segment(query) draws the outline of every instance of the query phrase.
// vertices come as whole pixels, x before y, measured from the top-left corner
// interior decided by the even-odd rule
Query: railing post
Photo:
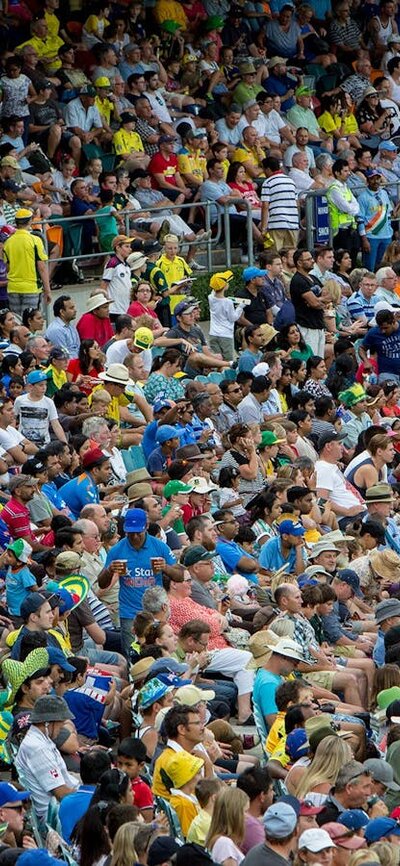
[[[207,268],[208,271],[211,271],[212,267],[212,240],[210,236],[206,243]],[[206,202],[205,213],[205,228],[208,233],[211,229],[210,208],[210,202]]]
[[[252,213],[250,203],[247,199],[246,201],[247,221],[247,239],[248,259],[248,263],[251,267],[254,263],[254,255],[253,232]]]
[[[314,198],[312,193],[307,193],[305,200],[305,209],[306,231],[306,244],[308,250],[313,249],[315,245],[314,240],[314,209],[313,198]]]
[[[224,208],[224,235],[226,258],[226,264],[229,269],[231,266],[231,246],[230,225],[229,214],[227,205],[225,203]]]

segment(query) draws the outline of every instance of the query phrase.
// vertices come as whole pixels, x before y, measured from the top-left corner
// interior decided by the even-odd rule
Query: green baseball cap
[[[217,556],[217,552],[208,551],[204,546],[200,545],[192,545],[186,549],[181,559],[181,563],[186,567],[188,567],[202,561],[202,562],[211,560]]]
[[[307,86],[305,85],[300,85],[295,91],[295,95],[296,97],[303,96],[311,96],[313,95],[315,91],[314,91]]]
[[[163,490],[163,494],[166,499],[170,499],[174,495],[181,493],[186,493],[188,494],[192,492],[192,488],[188,485],[179,480],[171,480],[164,486]]]

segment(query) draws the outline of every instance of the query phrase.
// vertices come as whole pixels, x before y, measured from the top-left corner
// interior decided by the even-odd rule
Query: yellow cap
[[[109,78],[102,76],[96,79],[94,83],[95,87],[102,88],[109,88],[111,87],[111,83],[109,79]]]
[[[33,217],[33,213],[30,209],[24,208],[20,208],[16,211],[15,215],[15,219],[18,220],[27,220],[32,218]]]
[[[215,291],[221,291],[226,285],[229,282],[233,279],[234,275],[232,271],[229,270],[225,272],[220,272],[212,275],[209,282],[209,286]]]
[[[168,764],[167,769],[167,773],[171,780],[174,788],[180,788],[192,779],[202,768],[204,764],[204,759],[193,756],[186,752],[178,752]]]
[[[154,341],[154,337],[152,331],[148,328],[144,327],[140,327],[135,331],[134,338],[134,345],[139,348],[143,349],[147,349],[152,346]]]

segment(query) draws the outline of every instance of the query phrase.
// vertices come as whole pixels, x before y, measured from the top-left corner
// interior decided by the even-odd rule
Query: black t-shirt
[[[61,114],[55,101],[50,99],[44,104],[40,104],[33,102],[30,105],[30,111],[31,123],[36,126],[47,126],[55,123],[60,118]]]
[[[290,294],[296,313],[296,323],[306,328],[324,330],[324,317],[323,310],[313,308],[307,305],[303,299],[303,295],[311,290],[317,295],[321,294],[318,290],[322,287],[320,281],[314,276],[307,277],[297,272],[292,277],[290,284]]]
[[[243,314],[246,319],[254,325],[258,325],[265,324],[267,320],[266,316],[268,308],[263,294],[259,291],[256,296],[251,293],[245,288],[237,290],[236,297],[251,300],[250,304],[245,306]]]

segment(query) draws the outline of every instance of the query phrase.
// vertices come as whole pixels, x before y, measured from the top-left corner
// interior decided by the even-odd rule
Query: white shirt
[[[251,124],[256,130],[260,137],[266,137],[279,145],[281,141],[280,130],[287,126],[276,110],[272,109],[267,115],[261,112],[260,113],[256,121]]]
[[[329,494],[329,499],[336,505],[342,508],[351,508],[358,505],[360,512],[364,510],[363,504],[354,493],[345,478],[343,474],[336,465],[323,460],[318,460],[315,465],[316,477],[316,489],[326,489]]]
[[[229,338],[233,338],[234,324],[241,316],[244,309],[244,305],[236,305],[228,298],[218,298],[219,293],[212,292],[208,297],[210,313],[210,328],[209,332],[210,336],[216,336]]]
[[[289,175],[293,180],[295,184],[296,188],[299,192],[304,192],[311,188],[314,182],[313,179],[308,172],[294,167],[291,167],[289,171]]]
[[[17,397],[14,404],[14,413],[19,422],[19,430],[23,437],[29,440],[40,447],[50,442],[50,435],[49,428],[51,422],[58,419],[58,415],[53,400],[48,397],[44,396],[38,401],[33,401],[27,393]]]
[[[52,740],[39,730],[36,726],[32,725],[22,742],[15,760],[16,769],[23,774],[24,781],[32,795],[33,805],[40,819],[45,817],[54,789],[65,785],[71,788],[78,788],[78,781],[68,773],[66,765],[60,753]]]
[[[286,167],[292,167],[292,158],[295,153],[304,151],[298,147],[297,144],[294,144],[289,146],[285,152],[283,162]],[[308,168],[310,169],[315,168],[315,158],[312,149],[308,146],[305,147],[305,152],[308,158]]]
[[[128,347],[128,339],[123,340],[116,340],[111,343],[106,353],[106,367],[114,363],[124,363],[125,358],[131,353]],[[152,354],[150,349],[145,349],[140,353],[142,358],[145,369],[148,373],[151,369],[152,363]]]
[[[108,295],[112,302],[110,305],[110,314],[125,315],[130,303],[132,286],[131,281],[132,274],[131,269],[125,262],[119,260],[113,255],[103,270],[103,280],[107,282]]]
[[[144,95],[146,96],[152,108],[154,114],[160,122],[172,124],[172,118],[169,109],[160,89],[153,91],[146,91]]]

